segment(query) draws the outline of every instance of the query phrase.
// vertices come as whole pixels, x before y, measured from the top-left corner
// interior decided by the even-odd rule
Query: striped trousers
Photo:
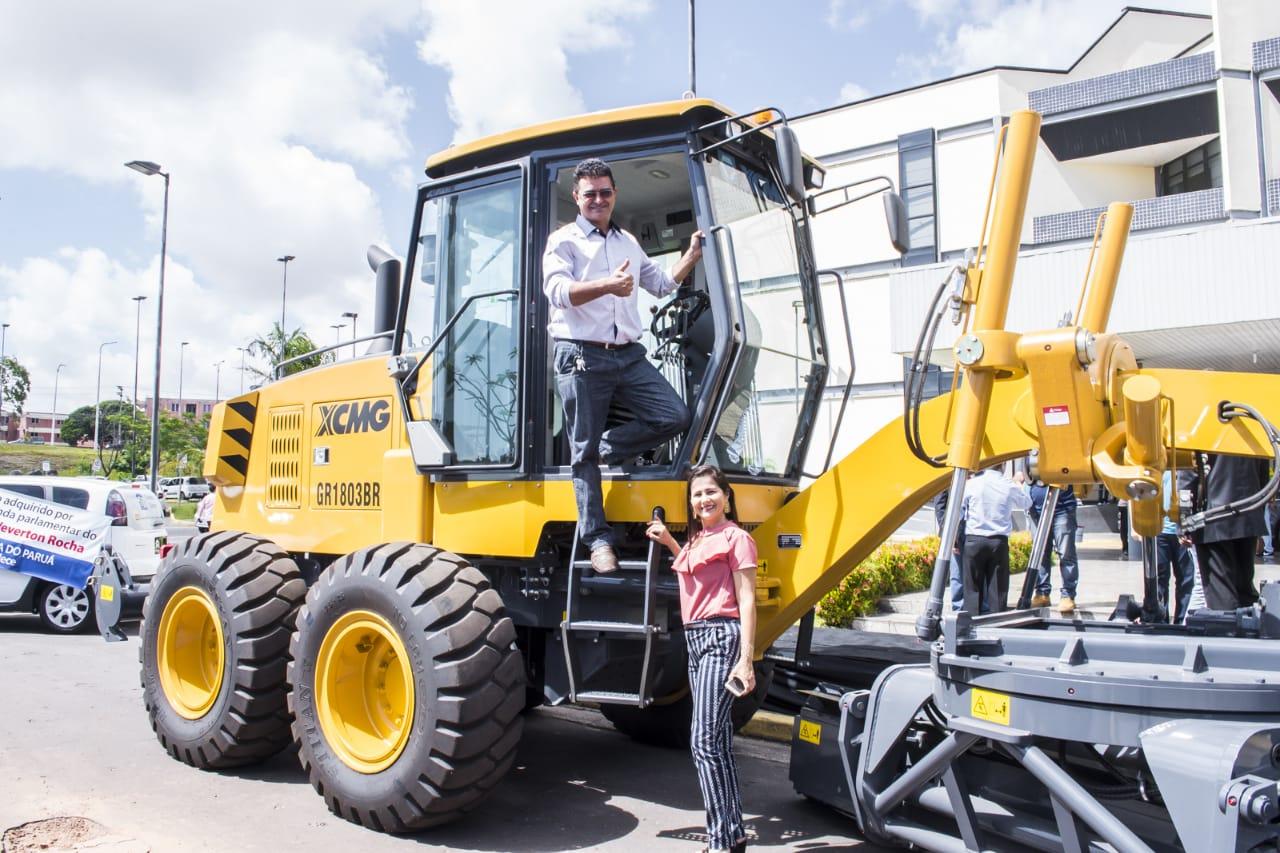
[[[734,698],[724,686],[740,655],[741,623],[735,618],[716,618],[685,625],[685,634],[688,650],[688,672],[693,704],[691,735],[691,750],[706,810],[708,846],[713,849],[727,849],[745,837],[736,768],[732,751],[733,731],[730,710]]]

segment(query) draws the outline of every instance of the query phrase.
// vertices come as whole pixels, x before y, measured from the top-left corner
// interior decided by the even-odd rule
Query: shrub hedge
[[[822,624],[832,627],[848,627],[853,619],[876,612],[878,600],[882,597],[928,589],[939,542],[938,536],[930,536],[907,543],[887,543],[878,548],[842,580],[839,585],[824,596],[817,606],[817,616]],[[1009,540],[1011,573],[1022,573],[1026,568],[1031,548],[1031,534],[1025,531],[1013,533]]]

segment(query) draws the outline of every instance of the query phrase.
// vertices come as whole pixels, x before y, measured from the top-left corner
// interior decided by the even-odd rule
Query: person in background
[[[1160,604],[1166,611],[1168,621],[1177,624],[1184,623],[1190,607],[1195,581],[1195,567],[1191,551],[1191,539],[1180,534],[1177,524],[1169,517],[1170,509],[1178,500],[1178,490],[1189,489],[1195,474],[1185,470],[1178,470],[1176,490],[1171,472],[1165,471],[1163,475],[1163,486],[1165,515],[1162,529],[1156,538],[1157,556],[1157,588]],[[1174,580],[1174,600],[1170,599],[1169,592],[1171,573]],[[1171,606],[1176,600],[1176,612]]]
[[[1062,585],[1058,611],[1065,614],[1074,612],[1079,575],[1076,542],[1078,502],[1072,485],[1059,492],[1051,523],[1051,539],[1044,552],[1041,564],[1038,568],[1035,591],[1030,603],[1032,607],[1046,607],[1050,605],[1052,553],[1057,552]],[[1038,478],[1029,488],[1031,506],[1029,512],[1032,521],[1038,525],[1049,487]]]
[[[1121,542],[1119,558],[1127,560],[1129,555],[1128,547],[1130,536],[1128,502],[1124,499],[1117,500],[1119,534]]]
[[[1265,526],[1263,508],[1258,508],[1207,523],[1194,537],[1207,607],[1216,610],[1233,610],[1251,605],[1259,598],[1254,582],[1254,566],[1256,543]],[[1207,508],[1222,506],[1257,493],[1267,478],[1266,463],[1253,458],[1211,453],[1208,457],[1208,472],[1202,475],[1193,471],[1194,478],[1190,484],[1203,499],[1199,503]]]
[[[197,507],[194,517],[195,524],[199,533],[205,533],[209,531],[210,527],[215,499],[216,485],[211,483],[209,485],[209,491],[201,500]]]
[[[972,615],[1007,610],[1010,567],[1008,538],[1012,530],[1012,513],[1014,509],[1029,510],[1031,498],[1022,487],[1025,477],[1019,470],[1011,480],[997,468],[988,468],[970,479],[966,486],[964,498],[964,514],[966,521],[966,533],[963,557],[964,609]]]
[[[950,562],[949,588],[952,610],[959,610],[962,606],[964,594],[962,560],[962,552],[965,539],[965,524],[962,516],[958,526]],[[935,518],[939,533],[941,535],[949,499],[949,489],[944,489],[935,499],[934,504]]]
[[[756,624],[756,588],[757,548],[751,536],[734,522],[732,489],[721,471],[713,465],[701,465],[691,471],[688,484],[689,540],[682,549],[661,520],[652,522],[646,532],[648,538],[667,547],[676,557],[673,570],[679,584],[681,612],[688,652],[689,683],[693,698],[691,749],[706,812],[709,853],[741,853],[747,845],[732,745],[733,729],[730,710],[735,697],[754,690],[753,646]]]

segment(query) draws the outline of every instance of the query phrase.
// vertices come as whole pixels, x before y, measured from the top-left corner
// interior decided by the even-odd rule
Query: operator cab
[[[828,374],[821,305],[809,236],[804,187],[784,181],[790,155],[800,164],[798,149],[781,151],[771,132],[708,101],[682,101],[580,117],[457,146],[428,161],[429,182],[422,187],[400,310],[398,343],[406,414],[416,464],[440,476],[542,478],[568,475],[569,457],[552,365],[540,260],[549,234],[576,217],[572,172],[577,162],[592,155],[610,163],[619,195],[614,218],[659,266],[669,270],[699,228],[707,235],[702,261],[681,287],[661,300],[638,288],[642,319],[651,321],[641,343],[692,413],[691,430],[653,453],[654,464],[626,477],[673,479],[696,462],[713,462],[731,475],[796,483]],[[821,173],[815,163],[803,166],[806,179]],[[616,423],[631,414],[617,409],[609,415]]]

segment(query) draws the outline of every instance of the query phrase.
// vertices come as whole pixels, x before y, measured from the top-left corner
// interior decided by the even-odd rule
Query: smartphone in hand
[[[745,683],[736,675],[729,678],[725,685],[726,690],[736,697],[741,697],[746,694],[747,690]]]

